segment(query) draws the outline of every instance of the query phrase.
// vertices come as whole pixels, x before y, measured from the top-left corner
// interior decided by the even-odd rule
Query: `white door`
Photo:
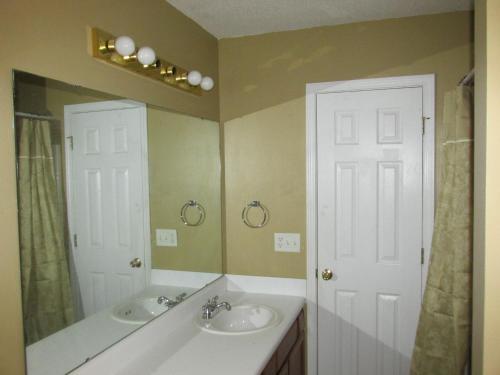
[[[317,94],[318,184],[318,367],[319,375],[408,375],[421,301],[422,196],[422,88],[402,88]],[[334,276],[329,280],[324,280],[321,273],[329,268]]]
[[[149,225],[148,187],[146,137],[146,109],[143,104],[127,101],[111,101],[78,105],[65,106],[65,126],[67,167],[68,211],[73,252],[85,316],[90,315],[144,289],[146,282],[145,262],[149,245],[148,241]],[[137,257],[142,264],[135,262],[134,267],[129,263]]]

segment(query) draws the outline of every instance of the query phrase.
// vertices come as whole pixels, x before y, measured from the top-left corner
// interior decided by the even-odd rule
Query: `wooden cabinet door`
[[[280,344],[279,344],[278,348],[265,368],[260,375],[305,375],[305,343],[304,339],[305,335],[305,323],[303,309],[296,320],[292,325]]]
[[[302,331],[301,335],[292,349],[289,356],[287,364],[288,370],[287,375],[305,375],[305,355],[304,334]]]
[[[287,375],[291,374],[289,372],[289,365],[287,361],[280,370],[278,374],[279,375]]]

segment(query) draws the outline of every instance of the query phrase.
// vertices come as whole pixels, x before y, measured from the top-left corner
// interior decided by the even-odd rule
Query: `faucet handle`
[[[207,310],[212,309],[217,305],[218,298],[219,298],[218,296],[214,296],[214,297],[208,299],[207,303],[206,304],[202,306],[201,310],[204,312]]]
[[[159,296],[157,299],[157,303],[160,304],[161,304],[167,300],[167,297],[163,296]]]
[[[175,298],[177,302],[182,302],[185,298],[187,295],[187,293],[183,292],[185,293],[182,293],[176,296],[176,298]]]

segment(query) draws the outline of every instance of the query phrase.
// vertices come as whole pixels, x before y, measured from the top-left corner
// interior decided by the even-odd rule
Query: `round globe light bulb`
[[[188,83],[193,86],[198,86],[202,81],[202,76],[200,72],[195,70],[188,72],[187,79]]]
[[[207,76],[203,77],[200,84],[201,88],[205,91],[210,91],[214,86],[214,82],[212,78]]]
[[[121,36],[115,39],[115,48],[116,52],[122,56],[129,56],[133,54],[135,50],[135,44],[132,38],[131,38],[127,36]]]
[[[143,65],[149,65],[155,62],[156,60],[156,55],[153,49],[149,47],[142,47],[138,50],[137,54],[137,58],[139,62]]]

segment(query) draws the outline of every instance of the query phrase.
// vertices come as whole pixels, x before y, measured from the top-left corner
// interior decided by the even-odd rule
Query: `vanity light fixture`
[[[179,73],[175,75],[175,81],[179,83],[183,83],[187,82],[187,78],[188,74],[187,72],[182,72],[184,73]]]
[[[139,62],[140,63],[144,66],[146,67],[152,64],[156,61],[156,54],[154,50],[150,47],[142,47],[138,50],[137,54],[137,58]]]
[[[202,80],[202,76],[200,72],[196,70],[193,70],[188,73],[187,78],[188,83],[193,86],[199,86]]]
[[[214,86],[214,82],[212,78],[208,76],[204,76],[201,81],[200,86],[204,91],[210,91]]]
[[[118,54],[119,54],[124,57],[132,55],[135,51],[135,43],[132,38],[131,38],[127,36],[121,36],[115,39],[114,42],[114,48]],[[107,43],[108,47],[109,45],[109,40]]]
[[[175,76],[177,71],[176,67],[172,65],[168,66],[161,66],[160,69],[160,75],[161,75],[165,78],[163,79],[168,79]]]
[[[188,73],[187,77],[187,81],[190,85],[195,86],[196,86],[200,85],[201,89],[205,91],[210,91],[214,86],[214,82],[212,78],[207,76],[203,77],[201,73],[197,70],[193,70]]]
[[[123,35],[116,38],[112,35],[102,30],[93,27],[90,31],[92,52],[91,53],[93,57],[105,62],[161,82],[175,88],[192,93],[197,95],[201,95],[202,91],[209,91],[215,86],[212,77],[204,76],[197,70],[188,70],[171,63],[157,56],[153,48],[145,46],[137,48],[133,39],[128,36]]]

